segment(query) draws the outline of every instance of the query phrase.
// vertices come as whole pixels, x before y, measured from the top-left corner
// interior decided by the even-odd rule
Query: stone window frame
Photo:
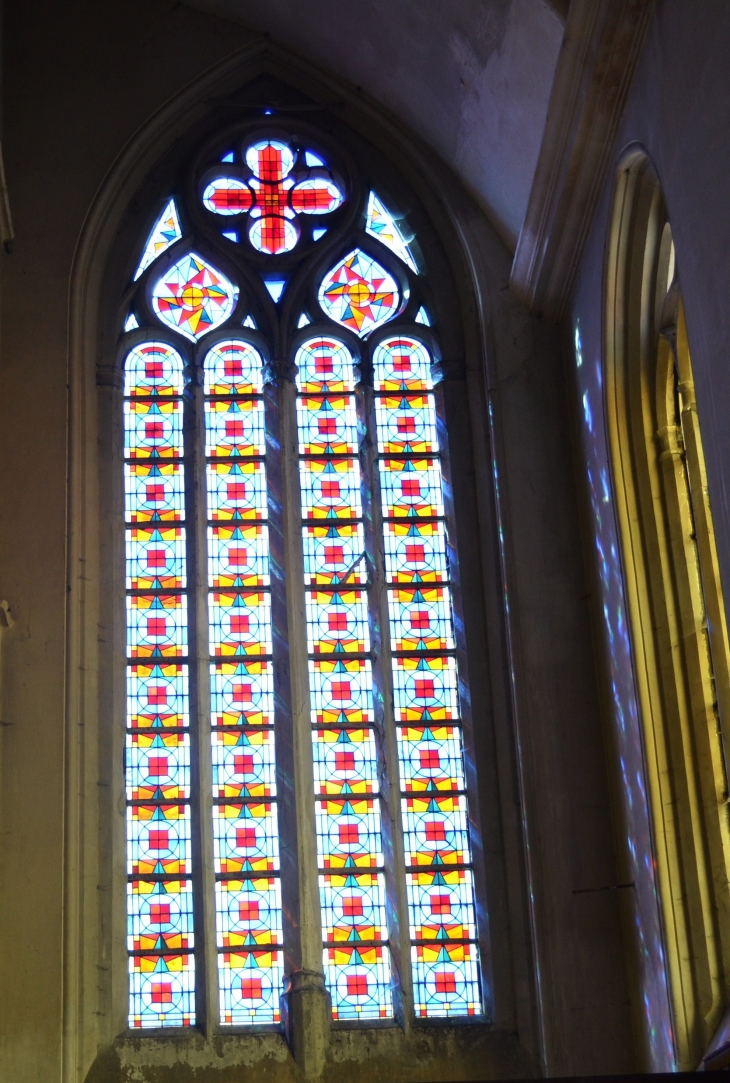
[[[267,71],[312,95],[339,123],[342,112],[332,84],[285,54],[272,57],[272,47],[253,46],[217,66],[157,113],[121,155],[89,215],[77,253],[71,295],[70,389],[71,424],[69,585],[66,780],[64,1061],[68,1078],[85,1078],[85,1065],[171,1066],[171,1058],[211,1069],[223,1042],[226,1063],[288,1057],[281,1033],[222,1035],[207,1025],[191,1034],[147,1037],[126,1031],[126,955],[122,922],[125,875],[119,804],[122,797],[114,772],[121,760],[120,727],[103,724],[124,702],[121,665],[108,666],[110,643],[123,644],[122,609],[114,618],[107,603],[112,537],[120,530],[113,489],[107,484],[114,456],[109,423],[120,395],[118,370],[111,361],[119,333],[118,284],[127,277],[151,204],[168,189],[170,178],[204,133],[213,131],[237,107],[236,91]],[[510,786],[495,759],[493,686],[503,684],[508,662],[500,601],[504,570],[499,551],[494,485],[497,455],[489,452],[499,423],[487,377],[493,308],[499,308],[501,284],[493,235],[445,169],[372,106],[362,107],[359,96],[335,84],[349,98],[347,122],[370,138],[380,124],[384,158],[398,163],[390,170],[397,199],[398,169],[425,207],[425,221],[408,215],[412,227],[434,222],[432,245],[453,278],[452,308],[460,312],[458,337],[443,335],[446,412],[469,416],[471,425],[451,434],[457,533],[466,543],[460,561],[481,585],[465,603],[471,690],[483,700],[482,718],[476,738],[481,818],[473,837],[484,836],[484,850],[502,851],[501,805]],[[515,994],[508,953],[507,895],[523,910],[526,899],[514,882],[509,892],[502,857],[484,863],[490,927],[483,921],[483,979],[491,1023],[460,1024],[399,1020],[396,1026],[374,1027],[333,1046],[327,1027],[306,1027],[306,1004],[312,989],[304,974],[302,1008],[293,1011],[289,1040],[293,1056],[306,1075],[317,1074],[328,1056],[356,1055],[360,1045],[409,1061],[416,1041],[427,1045],[430,1065],[450,1062],[454,1030],[464,1030],[459,1047],[479,1072],[486,1044],[497,1064],[507,1056],[498,1030],[515,1028]],[[501,686],[496,698],[509,701],[509,693]]]
[[[607,250],[605,306],[606,368],[605,406],[627,600],[629,635],[643,731],[644,751],[674,1030],[680,1071],[695,1069],[730,1003],[730,936],[730,819],[728,815],[728,761],[730,713],[730,646],[710,505],[681,286],[681,253],[675,253],[671,222],[658,173],[645,149],[636,145],[627,150],[617,172]]]

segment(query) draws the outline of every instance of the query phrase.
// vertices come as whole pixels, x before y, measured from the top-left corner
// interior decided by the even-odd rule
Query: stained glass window
[[[471,1016],[483,1013],[478,968],[474,887],[470,850],[457,666],[437,424],[430,353],[418,338],[399,334],[381,341],[373,355],[378,468],[382,503],[385,564],[392,657],[393,699],[398,751],[415,1013],[422,1018]]]
[[[306,939],[320,960],[337,1025],[392,1022],[412,1005],[417,1020],[483,1017],[477,920],[478,869],[473,859],[465,768],[464,685],[453,592],[453,534],[445,507],[443,427],[432,368],[432,333],[416,264],[403,231],[368,184],[354,184],[334,146],[308,147],[299,135],[255,125],[198,162],[194,183],[170,199],[144,245],[122,314],[127,681],[126,751],[130,1028],[280,1026],[289,967]],[[321,932],[300,925],[292,895],[306,881],[319,891]],[[285,794],[300,793],[305,777],[309,836]],[[182,222],[206,222],[205,236],[182,236]],[[312,841],[311,861],[295,841],[299,830]],[[210,914],[211,943],[201,944]]]
[[[386,922],[378,762],[374,729],[374,691],[369,626],[369,576],[365,546],[359,453],[359,420],[355,394],[355,369],[351,352],[339,339],[319,337],[306,340],[297,351],[297,413],[311,715],[315,774],[317,852],[324,941],[324,967],[335,1020],[386,1019],[393,1015]]]
[[[148,266],[173,244],[182,237],[182,233],[174,200],[170,200],[152,229],[134,277],[135,281],[139,278]]]
[[[124,368],[124,411],[127,621],[127,730],[125,750],[127,813],[128,932],[130,991],[129,1027],[189,1026],[195,1023],[192,867],[190,824],[190,759],[185,478],[185,459],[182,430],[183,361],[180,353],[164,342],[144,341],[127,352]]]
[[[243,156],[245,168],[238,177],[216,171],[217,175],[210,177],[202,193],[203,205],[214,214],[229,216],[249,214],[248,237],[257,251],[271,255],[287,253],[296,246],[301,234],[300,215],[329,215],[339,207],[344,198],[336,179],[332,176],[318,157],[306,151],[295,165],[295,153],[290,145],[279,140],[266,140],[253,143],[245,149]]]
[[[418,269],[408,246],[394,218],[385,208],[375,193],[371,191],[369,195],[366,219],[366,232],[380,241],[388,247],[416,273]]]
[[[277,1023],[280,1019],[279,997],[283,980],[276,790],[270,592],[264,408],[262,395],[263,359],[254,346],[237,338],[216,343],[206,355],[203,366],[207,486],[209,615],[214,863],[216,878],[216,917],[221,1024]]]
[[[393,316],[399,308],[400,295],[397,283],[387,270],[358,248],[349,254],[327,273],[320,286],[318,297],[323,310],[331,319],[363,336]]]

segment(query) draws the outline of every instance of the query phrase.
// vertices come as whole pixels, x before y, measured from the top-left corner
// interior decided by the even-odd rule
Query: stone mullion
[[[296,844],[296,859],[291,862],[292,871],[296,870],[296,891],[298,902],[298,942],[295,953],[289,956],[291,968],[286,975],[287,989],[285,994],[287,1034],[297,1060],[305,1074],[316,1074],[324,1064],[330,1029],[331,1006],[324,980],[316,837],[310,696],[308,670],[303,561],[301,534],[301,499],[299,477],[294,366],[287,361],[270,365],[270,376],[277,384],[280,461],[282,550],[285,598],[278,598],[277,606],[286,605],[287,661],[291,700],[291,747],[281,751],[291,763],[292,773],[287,784],[293,799],[293,808],[285,811],[280,797],[281,818],[293,823],[287,833],[288,840]],[[292,898],[294,883],[282,889]],[[277,665],[276,682],[278,688],[279,674]]]
[[[211,754],[207,530],[207,491],[205,449],[205,424],[202,389],[196,377],[189,386],[190,398],[185,401],[186,419],[185,428],[187,473],[186,478],[186,510],[188,563],[189,655],[191,730],[195,745],[191,750],[191,776],[194,912],[196,975],[196,1002],[198,1024],[206,1035],[216,1032],[219,1022],[219,997],[216,941],[215,886],[212,815],[212,773]]]

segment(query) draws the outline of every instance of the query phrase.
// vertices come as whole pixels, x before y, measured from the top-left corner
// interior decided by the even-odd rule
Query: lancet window
[[[123,406],[128,654],[126,746],[129,1020],[132,1029],[190,1027],[200,1022],[202,1003],[221,1027],[280,1026],[282,994],[303,939],[315,937],[333,1019],[341,1024],[394,1020],[409,1010],[419,1020],[485,1018],[485,1001],[477,925],[478,900],[464,759],[469,703],[455,580],[455,533],[449,511],[448,446],[440,388],[438,328],[431,326],[418,247],[371,178],[353,176],[336,149],[314,135],[253,125],[205,151],[178,192],[168,194],[138,255],[122,318]],[[317,885],[319,928],[297,922],[295,900],[304,883]]]

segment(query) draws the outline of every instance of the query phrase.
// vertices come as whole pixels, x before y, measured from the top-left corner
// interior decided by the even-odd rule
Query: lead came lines
[[[270,593],[264,410],[262,395],[262,357],[252,345],[239,339],[220,342],[208,352],[204,364],[209,586],[214,860],[216,879],[216,926],[221,1023],[229,1025],[275,1024],[281,1020],[279,999],[283,982],[282,928],[276,793]]]
[[[470,855],[462,735],[459,717],[458,680],[446,546],[442,483],[430,354],[420,341],[403,335],[384,339],[374,350],[374,376],[377,441],[392,660],[394,709],[397,733],[415,1013],[422,1018],[481,1015],[473,878]]]
[[[150,341],[131,348],[125,360],[124,412],[127,623],[127,730],[125,748],[127,811],[128,935],[130,985],[129,1025],[134,1029],[193,1025],[195,981],[190,843],[190,750],[187,646],[188,640],[182,416],[183,364],[180,355],[166,343]]]
[[[377,755],[374,731],[372,668],[368,622],[367,564],[365,560],[354,365],[350,351],[336,338],[313,338],[297,350],[297,406],[309,672],[316,803],[316,829],[324,951],[324,969],[335,1020],[388,1019],[393,1015],[386,922]]]

